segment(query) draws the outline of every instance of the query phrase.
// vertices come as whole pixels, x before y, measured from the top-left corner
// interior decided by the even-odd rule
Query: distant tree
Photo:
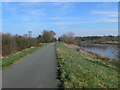
[[[55,32],[53,31],[44,30],[42,33],[41,37],[42,41],[43,42],[48,43],[53,41],[54,40]]]
[[[28,34],[24,34],[23,37],[28,38],[29,38],[29,35]]]
[[[71,33],[64,34],[60,37],[59,38],[58,40],[62,41],[62,42],[70,44],[74,44],[75,42],[75,37],[74,33],[70,32]]]

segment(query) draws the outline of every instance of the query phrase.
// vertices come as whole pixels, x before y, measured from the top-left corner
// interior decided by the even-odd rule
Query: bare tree
[[[55,32],[53,31],[44,30],[42,33],[42,37],[41,35],[42,41],[47,43],[48,42],[52,42],[54,38],[55,34]]]
[[[2,54],[3,56],[8,55],[12,53],[18,52],[17,51],[17,47],[16,42],[13,36],[9,34],[2,34]]]
[[[75,40],[75,36],[74,33],[70,32],[71,33],[63,34],[60,38],[60,40],[65,43],[72,44],[74,44]]]

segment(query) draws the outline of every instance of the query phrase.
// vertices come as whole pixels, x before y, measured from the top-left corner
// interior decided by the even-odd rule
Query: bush
[[[2,34],[2,56],[7,56],[11,54],[13,54],[24,49],[29,48],[33,46],[37,46],[38,44],[38,42],[36,38],[30,38],[18,35],[12,36],[14,35],[8,34]]]

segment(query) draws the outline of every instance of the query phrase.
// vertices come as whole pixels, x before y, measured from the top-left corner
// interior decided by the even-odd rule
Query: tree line
[[[30,35],[30,31],[28,34],[20,35],[12,35],[8,33],[4,33],[0,34],[1,37],[2,35],[2,48],[1,48],[1,44],[0,47],[0,49],[3,49],[2,50],[2,56],[7,56],[11,54],[13,54],[19,51],[23,50],[27,48],[34,47],[36,47],[40,45],[40,43],[48,43],[57,41],[57,39],[55,37],[56,33],[54,31],[44,30],[43,31],[40,35],[39,35],[36,37],[31,37]],[[118,42],[118,36],[114,36],[110,35],[106,36],[92,36],[80,37],[76,37],[74,33],[70,32],[66,34],[64,34],[58,38],[58,41],[65,43],[79,45],[89,43],[101,44],[106,43],[113,43]]]
[[[40,43],[48,43],[52,42],[56,40],[54,37],[55,36],[55,32],[53,31],[44,30],[39,36],[35,37],[30,37],[30,35],[29,34],[19,35],[12,35],[8,33],[4,33],[0,34],[2,37],[2,49],[1,47],[2,51],[2,56],[7,56],[15,53],[25,49],[28,48],[32,47],[36,47],[40,45]]]
[[[78,37],[75,36],[74,33],[70,32],[71,33],[64,34],[61,36],[60,36],[58,40],[62,42],[70,44],[74,44],[79,45],[88,43],[99,44],[118,44],[118,36],[114,36],[110,35],[106,36],[92,36]]]

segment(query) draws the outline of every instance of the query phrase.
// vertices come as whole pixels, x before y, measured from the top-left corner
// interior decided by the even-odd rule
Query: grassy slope
[[[31,54],[37,50],[45,46],[47,44],[42,44],[41,46],[37,47],[30,48],[26,50],[20,51],[22,52],[15,54],[17,55],[12,55],[6,58],[2,59],[2,61],[0,61],[1,62],[2,62],[1,66],[2,64],[2,69],[5,69],[15,63],[22,59],[26,56]],[[0,69],[1,69],[1,68],[0,67]]]
[[[71,48],[69,48],[65,46],[61,43],[57,43],[56,46],[57,53],[60,67],[60,73],[61,71],[60,78],[60,79],[62,83],[64,88],[95,88],[117,88],[118,86],[118,72],[114,69],[106,67],[104,66],[106,65],[98,64],[97,63],[98,62],[105,63],[99,59],[97,59],[94,57],[81,53],[78,52]],[[93,61],[96,62],[96,63],[93,63]],[[109,62],[108,65],[110,64]],[[106,62],[105,64],[107,64]]]

